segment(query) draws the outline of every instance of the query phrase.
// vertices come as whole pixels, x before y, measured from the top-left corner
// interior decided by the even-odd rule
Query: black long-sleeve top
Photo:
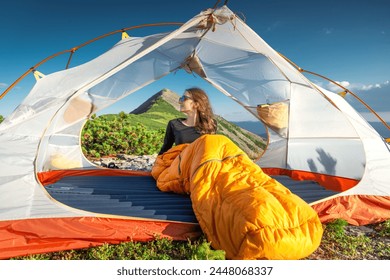
[[[187,126],[183,124],[184,118],[174,119],[169,121],[167,126],[163,145],[159,153],[159,155],[169,150],[173,145],[173,144],[177,145],[187,143],[191,143],[202,135],[194,128],[196,127]]]

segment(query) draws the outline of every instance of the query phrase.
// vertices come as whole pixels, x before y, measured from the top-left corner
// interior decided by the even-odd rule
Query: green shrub
[[[91,118],[86,124],[83,129],[81,138],[82,150],[87,157],[99,158],[103,156],[114,156],[118,154],[132,154],[141,155],[157,153],[161,147],[165,131],[164,129],[152,130],[147,129],[145,125],[138,123],[132,124],[129,120],[127,115],[121,112],[118,116],[96,117]]]

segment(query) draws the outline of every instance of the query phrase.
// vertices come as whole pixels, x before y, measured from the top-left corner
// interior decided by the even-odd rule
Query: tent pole
[[[88,41],[78,46],[72,48],[68,50],[61,51],[50,56],[44,59],[36,64],[23,74],[14,82],[1,94],[0,95],[0,100],[14,87],[29,74],[38,67],[49,60],[53,59],[53,58],[63,54],[66,53],[71,53],[70,58],[69,56],[68,62],[65,69],[67,69],[69,65],[74,52],[79,49],[96,41],[114,34],[125,31],[135,29],[146,27],[160,26],[177,25],[181,26],[184,23],[174,22],[162,22],[164,23],[146,24],[138,25],[130,27],[124,28],[107,33],[95,38]]]

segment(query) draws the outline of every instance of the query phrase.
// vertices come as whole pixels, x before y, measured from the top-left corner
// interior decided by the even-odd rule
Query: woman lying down
[[[227,137],[211,133],[201,133],[186,143],[174,142],[164,146],[157,158],[151,174],[156,180],[158,188],[162,191],[189,194],[192,202],[192,207],[201,228],[214,249],[225,250],[227,259],[299,259],[307,257],[317,249],[320,244],[323,232],[322,225],[316,212],[303,200],[289,191],[286,187],[264,173],[258,165],[254,164],[248,156]],[[208,105],[208,99],[204,99],[205,93],[199,89],[189,89],[184,93],[188,98],[182,97],[180,103],[191,101],[191,104],[180,104],[182,108],[189,110],[187,116],[191,118],[191,108],[195,113],[195,122],[182,122],[184,129],[193,127],[195,133],[200,131],[196,126],[199,119],[202,97]],[[175,139],[174,135],[181,134],[174,130],[181,126],[171,125],[171,130],[166,132],[165,145],[169,137]]]

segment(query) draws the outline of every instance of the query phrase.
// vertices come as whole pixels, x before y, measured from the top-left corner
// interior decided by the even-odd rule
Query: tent
[[[115,198],[103,190],[105,185],[112,181],[109,176],[123,182],[116,185],[127,197],[130,185],[144,191],[150,184],[150,177],[147,173],[105,169],[95,166],[84,157],[80,147],[80,132],[86,120],[93,114],[131,94],[143,87],[179,69],[199,75],[224,94],[230,97],[263,122],[268,127],[269,141],[266,151],[257,162],[266,173],[295,182],[314,182],[328,191],[328,195],[316,198],[309,203],[318,213],[323,223],[339,217],[353,224],[362,225],[390,219],[390,149],[387,143],[342,97],[315,85],[287,60],[274,50],[225,5],[220,7],[203,11],[172,32],[140,37],[124,38],[109,50],[98,57],[82,65],[51,74],[39,79],[29,94],[11,115],[0,124],[0,258],[8,258],[19,255],[88,247],[106,242],[115,243],[131,240],[142,241],[150,240],[157,236],[184,239],[200,234],[198,226],[189,213],[165,209],[162,214],[135,205],[136,197],[126,206],[133,211],[126,215],[115,212],[105,212],[104,208],[107,204],[98,199]],[[153,193],[156,208],[173,200],[173,207],[191,211],[185,198],[167,196],[159,197]],[[99,191],[81,187],[93,183],[100,188],[98,198],[88,201],[89,208],[81,209],[77,207],[83,194]],[[76,197],[72,206],[54,198],[52,189],[66,197]],[[300,192],[315,194],[317,190],[308,188]],[[69,194],[70,188],[77,191]]]

